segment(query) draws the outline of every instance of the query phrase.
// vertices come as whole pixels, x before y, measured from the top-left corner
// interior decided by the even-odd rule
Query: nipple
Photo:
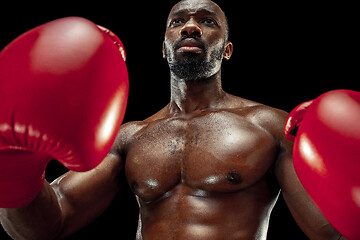
[[[240,174],[235,171],[232,171],[228,173],[226,177],[226,179],[230,182],[228,183],[234,184],[238,184],[242,183],[243,180]]]

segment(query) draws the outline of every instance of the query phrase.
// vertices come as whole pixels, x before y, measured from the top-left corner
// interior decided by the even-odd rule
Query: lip
[[[178,44],[177,49],[182,52],[188,52],[197,53],[203,51],[203,45],[201,42],[194,39],[189,38],[182,41]]]
[[[188,46],[183,46],[182,48],[181,46],[178,50],[182,52],[186,52],[197,53],[202,51],[202,49],[198,47]]]

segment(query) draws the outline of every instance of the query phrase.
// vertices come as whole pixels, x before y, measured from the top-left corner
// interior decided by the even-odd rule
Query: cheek
[[[209,47],[217,47],[225,42],[225,39],[223,33],[215,30],[207,30],[209,31],[204,31],[204,33],[202,36],[203,41],[205,41]]]
[[[225,42],[225,39],[223,35],[216,31],[216,33],[214,30],[213,34],[212,34],[208,37],[209,41],[213,46],[216,45],[223,44],[221,43]]]
[[[209,54],[217,52],[216,53],[218,54],[216,55],[223,54],[225,50],[225,42],[222,38],[220,41],[220,39],[212,43],[211,44],[208,49],[208,52]]]
[[[173,45],[170,43],[166,40],[165,39],[164,44],[163,55],[166,60],[167,58],[167,61],[171,61],[173,58],[172,56],[174,55],[174,51],[173,51],[171,46]]]
[[[175,43],[175,39],[172,38],[167,35],[165,35],[164,42],[165,49],[173,49],[174,43]]]
[[[178,33],[179,33],[178,30],[171,29],[167,29],[165,33],[165,38],[164,36],[165,42],[172,43],[173,43],[181,37]]]
[[[168,54],[171,48],[168,46],[172,46],[171,45],[166,39],[164,42],[164,51],[166,55]]]

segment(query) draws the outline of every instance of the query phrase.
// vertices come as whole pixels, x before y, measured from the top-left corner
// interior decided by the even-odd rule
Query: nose
[[[202,31],[201,29],[195,20],[191,19],[181,28],[180,33],[182,37],[187,36],[195,36],[199,37],[202,36]]]

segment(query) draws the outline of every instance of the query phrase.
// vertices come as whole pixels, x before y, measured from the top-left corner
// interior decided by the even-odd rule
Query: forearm
[[[37,197],[29,204],[23,207],[11,209],[0,209],[0,220],[7,233],[15,239],[55,239],[60,234],[63,223],[61,210],[55,193],[49,183],[45,182],[45,183]]]
[[[298,225],[308,237],[309,239],[314,240],[346,240],[328,221],[321,213],[313,202],[314,201],[303,201],[295,206],[291,204],[293,197],[302,198],[298,196],[291,196],[285,194],[284,197],[289,207],[291,213]],[[303,197],[307,197],[304,194]]]
[[[315,235],[311,235],[310,239],[314,239],[319,240],[323,239],[326,240],[346,240],[348,239],[343,236],[342,236],[330,223],[325,226],[319,229],[318,230]]]

